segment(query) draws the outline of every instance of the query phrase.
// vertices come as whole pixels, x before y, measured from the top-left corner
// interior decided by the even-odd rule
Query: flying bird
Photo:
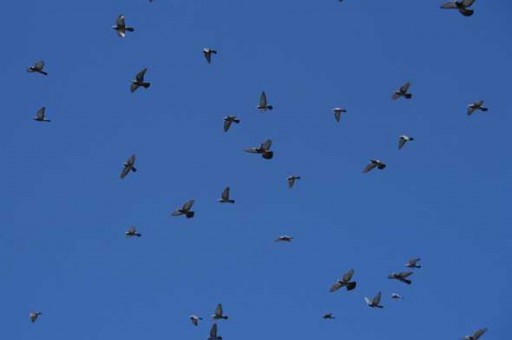
[[[137,170],[134,165],[135,163],[136,157],[133,153],[123,165],[124,166],[120,176],[121,179],[125,178],[130,172],[136,172]]]
[[[210,335],[208,339],[209,340],[222,340],[222,337],[220,336],[218,336],[218,327],[216,323],[214,323],[211,328],[210,331]]]
[[[260,95],[259,105],[256,107],[262,112],[264,112],[268,110],[273,110],[273,106],[268,104],[267,97],[265,91],[262,91],[262,93]]]
[[[226,187],[223,191],[219,200],[218,198],[218,202],[223,203],[235,203],[235,200],[230,199],[230,188],[228,187]]]
[[[479,110],[483,112],[487,112],[488,110],[488,108],[483,106],[484,105],[484,101],[483,100],[479,100],[468,105],[467,108],[467,115],[470,116],[476,111]]]
[[[290,243],[293,239],[293,237],[286,235],[281,235],[283,236],[279,236],[275,241],[276,242],[286,242]]]
[[[328,319],[330,320],[335,319],[335,318],[332,313],[325,313],[322,317],[322,318],[327,320]]]
[[[372,308],[383,308],[382,304],[381,306],[380,304],[381,296],[381,292],[377,292],[379,293],[371,300],[367,297],[365,297],[365,300],[368,306]]]
[[[116,25],[111,27],[117,32],[117,33],[119,37],[124,38],[126,34],[126,32],[134,32],[134,28],[129,26],[126,26],[125,22],[125,18],[122,14],[118,16],[116,20]]]
[[[408,260],[406,264],[405,263],[405,267],[411,268],[415,268],[418,269],[422,266],[417,263],[422,259],[418,258],[413,258],[409,260]]]
[[[464,340],[478,340],[483,334],[487,332],[487,328],[483,328],[476,330],[472,335],[468,335],[464,337]]]
[[[235,116],[228,116],[224,118],[224,127],[223,127],[225,132],[227,132],[230,128],[232,124],[232,123],[239,124],[240,122],[240,120]]]
[[[410,276],[414,273],[412,272],[400,272],[398,273],[390,273],[392,274],[388,275],[388,279],[395,279],[402,282],[407,284],[409,285],[413,282],[410,280],[406,278]]]
[[[52,121],[48,119],[47,120],[45,116],[46,108],[47,107],[42,107],[36,112],[36,116],[32,119],[39,122],[50,122]]]
[[[347,291],[351,291],[351,290],[355,289],[357,284],[356,281],[352,281],[352,278],[354,274],[354,269],[350,269],[349,271],[344,274],[342,278],[337,280],[331,287],[329,291],[331,292],[335,292],[341,288],[346,286]]]
[[[391,298],[395,300],[399,300],[402,299],[402,296],[396,293],[392,293],[391,296]]]
[[[378,168],[379,170],[383,170],[386,166],[386,164],[379,160],[374,160],[373,158],[368,165],[364,168],[363,173],[367,173],[374,169],[374,168]]]
[[[137,232],[135,227],[133,226],[132,225],[125,233],[126,237],[132,237],[136,236],[137,237],[141,237],[141,233],[139,233]]]
[[[334,114],[336,121],[339,122],[341,117],[341,115],[342,113],[346,113],[347,111],[346,109],[338,107],[337,107],[332,110]]]
[[[217,54],[217,51],[213,49],[209,48],[204,48],[203,50],[203,54],[205,58],[210,65],[211,61],[211,58],[212,54]]]
[[[146,82],[144,81],[145,73],[147,72],[147,68],[144,68],[144,69],[137,73],[134,80],[132,80],[130,88],[131,93],[134,93],[138,88],[142,86],[146,89],[150,87],[151,83],[150,82]]]
[[[403,85],[397,90],[393,93],[392,98],[393,99],[395,100],[401,97],[403,97],[407,99],[411,99],[412,98],[412,94],[408,92],[410,85],[411,85],[410,82],[408,82]]]
[[[199,317],[195,315],[190,315],[189,317],[194,326],[198,326],[200,320],[204,320],[203,319],[202,317]]]
[[[32,73],[38,73],[42,74],[46,76],[49,74],[43,70],[45,65],[45,62],[41,60],[42,61],[38,61],[33,65],[27,68],[27,72]]]
[[[175,211],[170,214],[173,216],[178,216],[185,215],[186,218],[190,218],[194,217],[195,213],[195,212],[191,210],[192,207],[195,201],[194,200],[190,200],[185,203],[179,208],[175,210]]]
[[[293,188],[294,184],[295,184],[296,180],[300,180],[301,178],[301,176],[288,176],[287,179],[288,186],[290,189]]]
[[[215,312],[212,316],[213,319],[216,320],[220,320],[222,319],[227,320],[228,318],[228,316],[223,314],[223,310],[222,305],[220,302],[216,307]]]
[[[272,150],[271,152],[270,150],[272,143],[273,142],[269,139],[265,141],[258,147],[252,147],[245,150],[246,152],[250,153],[254,153],[261,154],[264,159],[272,159],[274,154]]]
[[[29,313],[29,317],[32,323],[36,322],[39,316],[43,314],[42,313],[38,311],[32,311]]]
[[[464,16],[468,17],[473,15],[474,14],[474,10],[468,8],[474,4],[475,0],[462,0],[460,1],[453,1],[447,2],[441,5],[441,9],[456,9]]]
[[[403,135],[402,134],[399,138],[398,145],[398,149],[402,149],[404,147],[407,142],[415,140],[414,139],[414,138],[409,136]]]

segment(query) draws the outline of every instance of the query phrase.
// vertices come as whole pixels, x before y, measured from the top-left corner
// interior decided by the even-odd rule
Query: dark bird
[[[203,319],[202,317],[199,317],[195,315],[190,315],[189,317],[194,326],[198,326],[200,320],[204,320]]]
[[[217,51],[213,49],[209,48],[204,48],[203,50],[203,54],[205,58],[210,65],[211,61],[211,58],[212,54],[217,54]]]
[[[125,233],[126,237],[132,237],[136,236],[137,237],[141,237],[141,233],[138,233],[135,227],[133,226],[132,225]]]
[[[227,132],[230,128],[232,124],[232,123],[239,124],[240,122],[240,120],[235,116],[228,116],[224,118],[224,127],[223,127],[225,132]]]
[[[372,308],[383,308],[382,304],[381,306],[380,304],[381,296],[381,292],[377,292],[379,293],[371,300],[367,297],[365,297],[365,300],[368,306]]]
[[[215,312],[212,316],[213,319],[216,320],[222,320],[220,319],[227,320],[228,318],[228,316],[223,314],[223,310],[222,305],[220,302],[216,307]]]
[[[136,157],[133,153],[123,165],[124,166],[122,171],[120,175],[121,180],[122,179],[127,176],[130,172],[136,172],[137,170],[134,165],[135,163]]]
[[[273,110],[273,106],[268,104],[267,97],[265,91],[262,91],[262,93],[260,95],[259,105],[256,107],[262,112],[264,112],[268,110]]]
[[[418,258],[413,258],[409,260],[408,260],[405,266],[409,268],[413,268],[417,269],[422,268],[420,267],[422,266],[417,263],[422,259]]]
[[[461,1],[453,1],[447,2],[441,5],[441,9],[455,9],[459,11],[462,15],[468,17],[473,15],[474,14],[474,10],[468,8],[474,4],[475,0],[463,0]]]
[[[410,276],[414,273],[412,272],[400,272],[398,273],[390,273],[392,274],[388,275],[388,279],[395,279],[402,282],[407,284],[409,285],[413,282],[410,280],[406,278]]]
[[[411,99],[412,98],[412,94],[408,92],[408,90],[411,84],[409,83],[411,82],[408,82],[403,85],[397,90],[393,93],[392,98],[393,99],[395,100],[401,97],[403,97],[407,99]]]
[[[41,60],[42,61],[38,61],[33,65],[27,68],[27,72],[32,73],[38,73],[42,74],[46,76],[49,74],[43,70],[45,65],[45,62]]]
[[[335,319],[335,318],[332,313],[325,313],[322,317],[322,318],[328,320],[326,319],[330,320]]]
[[[391,296],[391,298],[395,300],[399,300],[403,298],[402,296],[396,293],[392,293]]]
[[[484,101],[482,100],[478,100],[480,101],[477,101],[468,105],[467,108],[467,115],[470,116],[476,111],[479,110],[483,112],[487,112],[488,110],[488,108],[483,106],[484,105]]]
[[[211,328],[210,331],[210,335],[208,339],[209,340],[222,340],[222,337],[220,336],[218,336],[218,327],[216,323],[214,323]]]
[[[380,170],[382,170],[387,166],[381,161],[372,159],[368,165],[364,168],[363,173],[367,173],[376,168]]]
[[[334,114],[336,121],[339,122],[341,117],[341,115],[342,113],[346,113],[347,111],[346,109],[338,107],[337,107],[332,110]]]
[[[272,150],[271,152],[270,150],[272,143],[273,142],[269,139],[265,141],[258,147],[252,147],[245,150],[246,152],[250,153],[254,153],[261,154],[264,159],[272,159],[274,154]]]
[[[295,184],[296,180],[301,180],[301,176],[288,176],[287,179],[288,186],[290,189],[293,188],[294,184]]]
[[[131,85],[130,88],[131,93],[135,92],[138,88],[142,86],[143,87],[146,89],[150,87],[151,83],[147,82],[144,81],[145,73],[147,72],[147,68],[144,68],[144,69],[137,73],[135,79],[133,80]]]
[[[286,235],[281,235],[283,236],[279,236],[276,240],[275,238],[275,242],[286,242],[291,243],[291,242],[293,239],[293,237]]]
[[[124,38],[126,34],[126,32],[134,32],[134,28],[129,26],[126,26],[125,22],[125,18],[122,14],[118,16],[116,20],[116,25],[111,27],[117,32],[117,33],[119,37]]]
[[[36,112],[36,116],[32,119],[39,122],[51,122],[51,120],[45,118],[46,107],[42,107]]]
[[[487,328],[483,328],[476,330],[473,334],[465,336],[464,339],[465,340],[478,340],[481,336],[487,332]]]
[[[175,211],[170,214],[173,216],[178,216],[185,215],[186,218],[190,218],[194,217],[195,213],[195,212],[191,210],[192,207],[195,201],[194,200],[190,200],[185,203],[179,208],[175,210]]]
[[[228,187],[226,187],[223,191],[221,195],[221,197],[218,201],[218,202],[223,203],[235,203],[235,200],[230,199],[230,188]]]
[[[39,316],[43,314],[42,313],[37,311],[32,311],[29,313],[29,317],[32,323],[36,322]]]
[[[355,289],[357,284],[356,281],[352,281],[352,278],[354,274],[354,269],[350,269],[349,271],[344,274],[342,278],[337,280],[331,287],[329,291],[331,292],[335,292],[341,288],[346,286],[347,291],[351,291],[351,290]]]
[[[402,149],[405,145],[407,142],[415,140],[414,139],[414,138],[409,136],[403,135],[402,134],[399,138],[398,143],[398,149]]]

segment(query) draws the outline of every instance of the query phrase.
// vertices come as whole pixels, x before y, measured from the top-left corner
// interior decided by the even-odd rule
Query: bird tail
[[[481,109],[483,112],[487,112],[488,110],[489,109],[485,107],[481,107]]]
[[[272,105],[268,105],[267,108],[269,110],[273,110],[273,106]]]
[[[228,200],[229,203],[235,203],[235,200]]]
[[[409,285],[413,282],[411,280],[403,278],[402,281],[407,284]]]
[[[261,156],[265,159],[272,159],[274,154],[273,151],[269,151],[265,153]]]
[[[147,89],[148,88],[151,86],[151,83],[147,82],[145,83],[143,83],[142,86]]]
[[[126,27],[125,30],[129,32],[134,32],[134,28],[132,27]]]
[[[38,72],[46,76],[48,75],[48,73],[44,71],[41,70]]]
[[[356,288],[357,284],[356,282],[348,282],[346,286],[348,292],[349,291],[350,291]]]
[[[132,172],[136,172],[137,170],[138,169],[132,166],[131,170]]]
[[[188,212],[185,214],[186,218],[190,218],[194,217],[195,213],[196,212],[191,211],[189,212]]]
[[[412,94],[408,93],[404,94],[404,97],[407,99],[411,99],[412,98]]]
[[[465,16],[468,17],[473,15],[474,13],[474,11],[470,9],[463,9],[459,11],[461,12],[460,13]]]
[[[141,237],[141,235],[142,234],[138,233],[133,234],[138,237]]]

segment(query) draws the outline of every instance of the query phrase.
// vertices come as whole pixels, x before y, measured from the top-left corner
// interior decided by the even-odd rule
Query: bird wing
[[[41,60],[42,61],[38,61],[34,64],[34,68],[39,69],[37,70],[42,70],[44,68],[45,64],[45,62]]]
[[[292,176],[290,177],[288,177],[287,180],[289,188],[292,188],[293,187],[295,182],[295,178]]]
[[[484,103],[484,101],[482,100],[480,100],[474,103],[474,104],[479,107],[481,107]]]
[[[343,275],[342,280],[345,282],[349,282],[351,280],[354,273],[354,269],[350,269],[348,272]]]
[[[412,272],[402,272],[398,273],[398,276],[401,278],[406,278],[412,275],[414,273]]]
[[[211,63],[211,52],[210,52],[206,50],[204,50],[203,53],[208,63]]]
[[[46,108],[44,107],[42,107],[37,111],[36,116],[37,118],[42,120],[43,119],[45,118],[45,112]]]
[[[130,167],[128,166],[124,166],[123,170],[121,171],[120,178],[122,179],[127,176],[127,175],[130,171]]]
[[[381,292],[380,292],[373,298],[372,302],[373,304],[378,305],[380,304],[381,296]]]
[[[399,98],[400,98],[401,95],[399,93],[395,92],[394,92],[392,96],[392,99],[395,100]]]
[[[267,140],[261,144],[260,149],[261,149],[265,151],[266,151],[270,150],[272,143],[273,142],[269,139]]]
[[[132,154],[127,161],[127,164],[131,166],[133,166],[135,162],[136,158],[135,154]]]
[[[337,282],[333,284],[329,290],[330,292],[334,292],[338,290],[342,287],[344,286],[343,282],[337,281]]]
[[[143,82],[144,81],[144,77],[147,70],[147,68],[145,68],[139,72],[136,76],[136,80],[139,82]]]
[[[336,121],[339,122],[341,117],[341,110],[334,110],[334,113]]]
[[[243,151],[250,153],[259,153],[258,149],[259,150],[260,149],[253,147],[246,149]]]
[[[180,210],[176,210],[170,214],[173,216],[180,216],[184,214],[180,211]]]
[[[477,339],[483,335],[487,330],[487,328],[482,328],[480,329],[479,329],[473,333],[473,337],[476,339]]]
[[[476,0],[463,0],[462,3],[462,5],[466,7],[470,7],[475,1]]]
[[[124,14],[123,16],[122,14],[117,17],[116,22],[117,26],[125,26],[125,19]]]
[[[129,228],[127,232],[130,233],[135,233],[136,232],[136,228],[132,226],[132,227]]]
[[[373,163],[375,162],[371,162],[364,168],[363,173],[367,173],[372,170],[376,167],[377,167],[377,164]]]
[[[419,263],[420,259],[421,258],[413,258],[409,260],[407,264],[413,266],[417,264],[418,261]]]
[[[453,1],[449,1],[451,2],[447,2],[441,5],[441,8],[444,9],[457,9],[457,6],[455,2]]]
[[[221,317],[223,313],[222,304],[219,303],[217,307],[216,308],[215,312],[215,316],[220,317]]]
[[[226,187],[223,192],[222,191],[221,198],[224,200],[229,200],[230,188],[228,187]]]
[[[211,328],[210,331],[210,337],[213,338],[217,338],[217,325],[218,324],[214,323]]]
[[[265,91],[262,91],[261,95],[260,96],[259,106],[263,108],[267,107],[267,99]]]
[[[372,303],[368,297],[365,297],[364,299],[368,306],[369,305]]]
[[[232,121],[228,119],[225,119],[224,122],[224,130],[226,133],[229,129],[232,123]]]
[[[140,86],[134,83],[132,83],[130,87],[130,89],[131,93],[135,92],[138,88]]]
[[[189,211],[192,207],[195,201],[194,200],[191,200],[187,201],[187,202],[183,204],[182,209],[182,210],[187,211]]]
[[[409,83],[411,82],[408,82],[406,83],[400,87],[400,91],[404,93],[407,92],[411,84]]]
[[[198,326],[198,322],[199,322],[198,318],[194,317],[189,318],[191,319],[192,323],[196,326]]]
[[[402,147],[406,144],[407,140],[405,138],[401,137],[399,137],[399,141],[398,146],[399,149],[404,148]]]
[[[472,104],[470,105],[468,105],[467,111],[467,115],[469,115],[469,116],[473,114],[474,113],[476,109],[474,105]]]

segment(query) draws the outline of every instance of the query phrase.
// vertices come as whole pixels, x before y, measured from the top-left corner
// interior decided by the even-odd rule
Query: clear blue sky
[[[0,12],[2,83],[0,243],[0,338],[9,340],[102,339],[206,339],[212,321],[208,319],[195,329],[187,318],[192,312],[207,318],[221,301],[230,319],[219,324],[219,333],[226,339],[393,339],[398,340],[457,339],[480,327],[490,327],[484,339],[508,339],[510,333],[511,271],[511,115],[512,5],[507,1],[476,1],[472,18],[438,8],[442,1],[343,1],[237,1],[231,0],[43,1],[5,2]],[[408,257],[421,256],[424,267],[414,274],[411,287],[385,278],[389,272],[401,270]],[[359,285],[354,292],[328,293],[331,283],[352,267]],[[276,156],[270,161],[241,151],[271,137]],[[129,94],[130,79],[144,66],[152,88]],[[110,27],[121,12],[136,30],[121,40]],[[195,198],[195,219],[175,218],[169,215],[179,204]],[[139,171],[120,181],[121,164],[135,152]],[[410,80],[413,100],[390,100],[393,89]],[[482,98],[491,110],[467,117],[466,104]],[[27,66],[42,58],[47,62],[48,77],[24,72]],[[275,111],[258,114],[256,107],[260,91],[265,90]],[[368,309],[362,298],[383,291],[383,310]],[[383,159],[389,167],[364,175],[360,172],[371,158]],[[228,114],[238,115],[243,122],[224,134],[222,118]],[[236,205],[217,204],[218,195],[229,184]],[[38,123],[31,119],[40,106],[46,106],[50,124]],[[398,152],[397,137],[405,133],[417,139]],[[337,125],[330,109],[338,105],[349,110]],[[205,46],[219,50],[209,66],[201,52]],[[123,232],[134,224],[144,236],[126,240]],[[291,173],[304,177],[289,191],[285,179]],[[282,233],[295,237],[292,245],[273,242]],[[45,313],[34,325],[27,317],[31,309]],[[328,310],[338,317],[332,322],[320,318]],[[406,297],[397,303],[389,298],[393,291]]]

